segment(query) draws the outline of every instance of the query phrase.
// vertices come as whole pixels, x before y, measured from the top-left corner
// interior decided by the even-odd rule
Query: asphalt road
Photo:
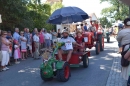
[[[58,82],[55,78],[51,81],[47,82],[42,81],[41,77],[40,79],[39,67],[42,62],[42,60],[34,60],[31,58],[25,61],[23,61],[19,64],[8,67],[11,69],[9,70],[4,72],[0,72],[0,86],[105,86],[110,72],[113,60],[113,55],[112,57],[111,53],[116,53],[115,51],[117,47],[117,42],[113,39],[112,39],[111,43],[105,43],[105,47],[104,51],[99,54],[100,55],[95,55],[95,51],[93,50],[96,48],[91,49],[91,54],[89,66],[88,68],[78,67],[80,68],[71,68],[71,74],[72,74],[68,82]]]

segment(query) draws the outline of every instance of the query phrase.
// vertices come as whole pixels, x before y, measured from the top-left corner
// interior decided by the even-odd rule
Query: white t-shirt
[[[52,34],[48,33],[49,35],[50,40],[52,40]]]
[[[44,33],[45,40],[46,39],[50,39],[50,34],[48,33]]]
[[[66,38],[62,38],[58,41],[61,43],[63,42],[66,43],[72,43],[76,42],[72,37],[68,37]],[[65,45],[60,48],[63,50],[67,50]]]
[[[38,42],[39,42],[39,36],[35,35],[33,37],[33,41]]]

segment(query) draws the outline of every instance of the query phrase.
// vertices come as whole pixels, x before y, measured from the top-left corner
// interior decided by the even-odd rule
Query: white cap
[[[68,34],[70,33],[66,30],[63,30],[62,33],[68,33]]]

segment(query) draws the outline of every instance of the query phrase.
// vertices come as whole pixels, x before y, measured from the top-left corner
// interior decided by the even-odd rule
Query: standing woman
[[[38,32],[37,28],[35,28],[32,33],[32,52],[34,53],[35,52],[35,48],[34,44],[33,37],[34,36],[36,32]]]
[[[2,44],[1,33],[1,29],[0,32],[0,70],[1,72],[1,67],[2,55],[1,48]]]
[[[40,39],[39,41],[39,35],[38,31],[34,33],[36,34],[33,36],[34,45],[35,49],[34,54],[34,59],[39,59],[39,43]]]
[[[1,39],[2,37],[2,44],[1,49],[3,57],[2,60],[1,64],[2,66],[2,70],[4,71],[10,69],[5,66],[8,65],[9,59],[9,46],[11,43],[6,39],[7,33],[6,31],[3,31],[1,35],[2,35]]]
[[[44,36],[42,32],[42,31],[43,30],[39,31],[39,35],[40,43],[40,49],[44,48],[43,47],[43,45],[45,41],[44,40]]]
[[[122,50],[122,56],[121,60],[122,70],[122,75],[125,80],[128,80],[128,78],[130,70],[130,66],[129,61],[127,61],[124,57],[124,56],[129,49],[130,47],[130,18],[126,18],[124,21],[125,28],[120,31],[117,36],[117,40],[120,44],[121,42]]]
[[[25,60],[25,55],[27,51],[27,40],[25,36],[24,38],[24,32],[22,30],[20,33],[20,36],[21,34],[20,39],[21,50],[21,54],[22,60]],[[26,58],[27,58],[27,57],[26,56]]]

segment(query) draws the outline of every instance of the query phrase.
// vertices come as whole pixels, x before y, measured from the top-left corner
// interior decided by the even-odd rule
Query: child
[[[25,60],[25,57],[24,56],[27,51],[27,40],[25,36],[24,38],[24,32],[22,30],[20,33],[20,36],[21,34],[20,39],[21,50],[21,54],[22,60]]]
[[[14,50],[15,48],[14,53],[15,64],[19,64],[20,62],[19,63],[18,59],[21,58],[20,52],[19,45],[17,40],[14,40],[15,45],[14,46]]]
[[[83,51],[85,50],[84,46],[85,48],[84,38],[82,36],[82,32],[80,31],[77,32],[77,37],[75,39],[77,43],[81,45],[82,46],[76,46],[76,51],[84,52]]]

